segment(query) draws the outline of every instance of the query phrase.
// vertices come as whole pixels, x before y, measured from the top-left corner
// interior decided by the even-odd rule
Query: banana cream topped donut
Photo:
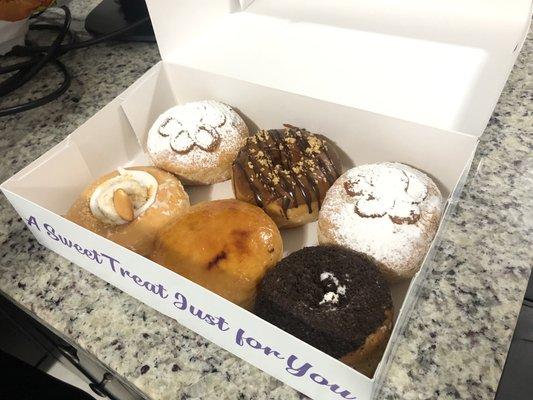
[[[176,106],[168,110],[158,117],[149,132],[147,142],[147,150],[155,165],[178,176],[185,184],[194,185],[206,185],[224,181],[230,178],[232,164],[239,150],[243,146],[248,135],[248,129],[242,118],[229,106],[217,101],[197,101]]]
[[[140,254],[146,256],[151,253],[155,236],[160,229],[189,208],[188,196],[178,179],[169,173],[153,167],[132,167],[115,171],[100,178],[87,187],[66,214],[66,218],[92,231]]]
[[[339,158],[324,136],[311,133],[304,129],[286,124],[284,129],[263,130],[248,138],[246,145],[241,149],[233,165],[232,174],[233,189],[236,198],[261,207],[276,223],[281,228],[295,227],[316,220],[323,200],[328,189],[340,175],[341,169]]]
[[[426,174],[404,164],[383,162],[382,163],[362,165],[351,169],[342,175],[329,190],[320,213],[318,224],[318,236],[320,244],[334,244],[346,247],[371,257],[376,263],[388,280],[392,281],[412,277],[419,269],[438,227],[443,208],[441,194],[435,183]]]

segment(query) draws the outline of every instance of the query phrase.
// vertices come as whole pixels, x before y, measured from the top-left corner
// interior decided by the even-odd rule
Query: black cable
[[[114,38],[118,37],[127,32],[138,27],[148,21],[150,17],[145,17],[140,20],[125,27],[104,35],[91,39],[85,41],[72,43],[73,44],[61,45],[59,48],[59,52],[61,55],[71,50],[82,48],[97,44],[108,40]],[[47,46],[35,46],[33,47],[26,47],[27,50],[31,52],[39,52],[47,49]]]
[[[84,41],[78,42],[76,36],[70,29],[71,15],[68,7],[62,6],[65,16],[62,26],[39,23],[34,23],[29,28],[33,30],[54,30],[59,32],[51,46],[15,46],[10,53],[11,55],[33,57],[29,60],[17,63],[0,68],[0,74],[18,71],[0,83],[0,97],[7,95],[23,85],[38,73],[47,63],[53,63],[63,75],[63,81],[59,88],[48,94],[36,100],[2,109],[0,109],[0,117],[22,112],[45,104],[58,98],[67,90],[71,82],[71,77],[65,65],[57,59],[69,51],[97,44],[120,36],[148,21],[148,16],[128,26],[102,36]],[[63,44],[66,36],[68,42]]]
[[[67,7],[61,6],[65,13],[65,19],[62,28],[50,47],[48,47],[43,56],[35,58],[35,63],[32,65],[25,68],[21,68],[18,72],[8,78],[4,81],[0,83],[0,97],[6,95],[23,85],[37,74],[41,70],[43,66],[55,57],[66,34],[70,26],[71,18],[70,10]]]
[[[26,61],[10,65],[3,67],[0,66],[0,75],[18,70],[32,65],[34,61],[32,60],[28,60]],[[27,46],[15,46],[17,47],[11,50],[10,55],[15,56],[27,57],[32,55],[32,52],[27,51]],[[30,28],[32,30],[55,30],[60,31],[62,27],[57,25],[47,24],[32,24]],[[77,40],[75,34],[70,30],[68,30],[66,36],[68,44],[72,44]]]
[[[71,77],[66,68],[65,65],[58,60],[52,60],[51,62],[60,70],[63,76],[63,81],[60,87],[52,92],[36,100],[34,100],[21,104],[1,109],[0,110],[0,117],[2,117],[14,114],[32,109],[43,105],[58,98],[60,96],[68,89],[71,83]]]

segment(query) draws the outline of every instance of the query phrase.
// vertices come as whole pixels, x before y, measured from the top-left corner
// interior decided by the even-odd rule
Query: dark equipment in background
[[[85,22],[87,30],[98,35],[92,39],[80,42],[70,29],[71,17],[70,10],[65,6],[61,7],[65,15],[62,25],[40,23],[38,18],[40,14],[33,18],[34,22],[30,23],[30,30],[43,30],[56,31],[57,35],[50,46],[38,46],[28,41],[24,46],[15,46],[4,58],[11,56],[25,57],[29,60],[0,67],[0,75],[9,75],[6,79],[0,82],[0,98],[4,97],[18,89],[37,75],[43,67],[49,63],[53,64],[63,77],[63,81],[55,90],[40,98],[24,103],[0,108],[0,117],[15,114],[41,106],[60,97],[70,87],[71,79],[68,69],[58,58],[72,50],[86,47],[112,39],[119,40],[153,41],[153,31],[144,0],[123,0],[117,3],[113,0],[106,0],[93,10],[93,16]],[[121,7],[122,2],[126,7]]]
[[[85,20],[85,29],[96,37],[109,34],[116,31],[127,27],[133,23],[145,19],[148,15],[148,11],[144,0],[103,0],[100,4],[95,7],[87,16]],[[133,29],[128,31],[116,40],[121,40],[145,42],[155,42],[155,35],[149,18],[146,22]]]

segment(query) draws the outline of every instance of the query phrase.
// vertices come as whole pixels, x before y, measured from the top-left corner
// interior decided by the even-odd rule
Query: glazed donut
[[[206,185],[228,180],[231,174],[231,166],[239,150],[243,146],[248,135],[248,129],[242,118],[230,107],[218,101],[198,101],[176,106],[168,110],[157,118],[148,134],[147,145],[147,151],[155,165],[178,176],[184,184],[193,185]]]
[[[280,262],[266,274],[259,286],[254,312],[259,316],[298,338],[368,375],[372,374],[379,361],[391,332],[393,311],[391,295],[386,282],[372,261],[350,250],[331,246],[315,246],[302,249],[291,254]]]
[[[329,187],[335,182],[341,171],[339,158],[324,136],[311,133],[301,128],[285,125],[285,129],[262,130],[247,140],[246,144],[240,151],[233,165],[232,172],[233,190],[236,198],[261,207],[276,223],[281,228],[295,227],[316,220],[318,215],[318,211]]]
[[[195,282],[231,301],[245,308],[250,308],[255,297],[257,285],[266,271],[275,265],[282,255],[283,247],[280,232],[272,220],[258,207],[233,199],[201,202],[191,207],[188,213],[184,214],[159,233],[151,259],[163,266]]]
[[[189,199],[179,180],[171,174],[153,167],[132,167],[112,172],[100,178],[88,186],[76,200],[66,214],[66,218],[75,223],[144,256],[148,255],[152,252],[155,235],[160,229],[189,208]]]
[[[438,227],[443,208],[441,194],[435,183],[426,175],[415,169],[401,163],[379,163],[358,166],[344,173],[329,190],[320,213],[318,224],[318,236],[320,244],[335,244],[363,253],[372,258],[389,281],[394,281],[412,277],[419,269]]]

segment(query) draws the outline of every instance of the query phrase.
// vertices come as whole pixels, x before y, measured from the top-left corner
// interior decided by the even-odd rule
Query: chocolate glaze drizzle
[[[242,148],[233,164],[234,177],[243,179],[247,185],[241,187],[241,190],[249,190],[259,208],[278,200],[286,218],[288,209],[306,203],[309,213],[312,213],[312,202],[317,200],[319,209],[326,193],[329,188],[341,174],[340,162],[335,152],[331,150],[324,136],[313,134],[304,129],[285,124],[284,129],[262,130],[255,135],[248,138],[246,145]]]

